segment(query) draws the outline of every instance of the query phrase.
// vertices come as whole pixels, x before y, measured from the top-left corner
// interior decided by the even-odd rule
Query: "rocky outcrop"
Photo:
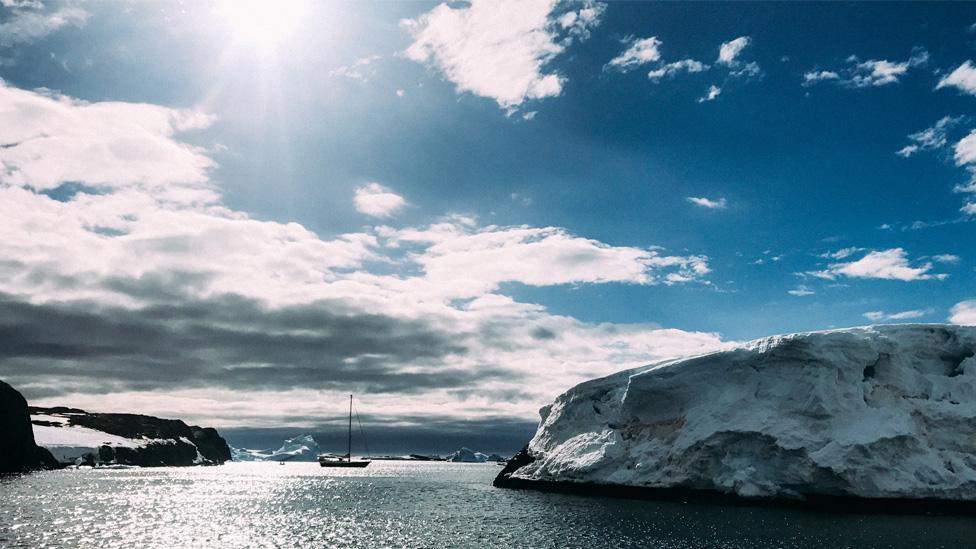
[[[188,425],[182,421],[135,414],[92,413],[70,408],[46,408],[30,407],[34,432],[39,443],[49,449],[61,463],[114,464],[144,466],[175,466],[220,464],[231,459],[230,447],[215,429]]]
[[[7,383],[0,381],[0,449],[0,473],[24,472],[33,469],[56,466],[56,462],[49,452],[35,444],[26,400],[22,395]]]
[[[903,324],[771,337],[732,350],[647,366],[580,384],[543,409],[541,425],[531,441],[500,474],[495,485],[590,491],[633,495],[637,492],[684,496],[705,493],[726,497],[803,501],[848,499],[881,501],[976,502],[976,327]]]

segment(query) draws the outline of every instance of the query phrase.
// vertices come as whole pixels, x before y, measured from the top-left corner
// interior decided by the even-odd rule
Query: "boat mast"
[[[347,457],[347,461],[351,462],[351,429],[352,407],[352,399],[354,395],[350,394],[349,418],[348,429]]]

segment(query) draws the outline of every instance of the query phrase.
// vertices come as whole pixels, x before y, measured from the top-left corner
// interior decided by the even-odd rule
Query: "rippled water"
[[[731,507],[599,498],[496,489],[489,484],[500,468],[495,465],[393,462],[375,462],[364,470],[322,469],[314,463],[232,463],[220,467],[58,471],[0,478],[0,546],[7,547],[448,547],[832,547],[969,547],[976,543],[976,519],[963,517],[852,515],[752,507]]]

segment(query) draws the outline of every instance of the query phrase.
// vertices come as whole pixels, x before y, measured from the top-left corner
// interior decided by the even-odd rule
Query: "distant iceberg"
[[[469,463],[483,463],[489,460],[489,455],[474,451],[463,446],[462,448],[446,457],[446,461],[452,462]]]
[[[318,456],[321,452],[318,444],[311,435],[306,434],[285,440],[279,450],[255,450],[239,448],[232,448],[232,461],[288,461],[311,462],[317,461]]]

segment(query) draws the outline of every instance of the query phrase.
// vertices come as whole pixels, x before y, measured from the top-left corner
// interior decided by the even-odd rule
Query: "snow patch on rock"
[[[48,449],[57,460],[62,463],[68,463],[77,461],[87,455],[98,455],[99,447],[104,446],[135,448],[142,448],[151,440],[145,439],[131,439],[80,426],[68,426],[66,418],[54,415],[32,414],[30,420],[57,424],[62,426],[32,424],[33,434],[37,445]]]

